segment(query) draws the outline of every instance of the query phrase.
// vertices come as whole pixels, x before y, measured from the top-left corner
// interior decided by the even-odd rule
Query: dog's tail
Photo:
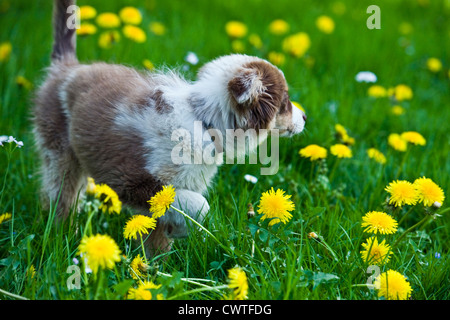
[[[53,62],[73,63],[77,63],[76,52],[76,22],[78,18],[76,15],[78,10],[76,6],[76,0],[54,0],[53,9],[53,32],[54,40],[53,49],[51,57]]]

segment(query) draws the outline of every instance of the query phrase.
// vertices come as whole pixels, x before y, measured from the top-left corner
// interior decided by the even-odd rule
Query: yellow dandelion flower
[[[101,33],[98,40],[98,44],[100,48],[104,49],[108,49],[112,48],[113,44],[119,42],[121,37],[119,32],[117,30],[114,30],[110,31],[106,31]]]
[[[140,28],[136,26],[130,25],[126,25],[123,29],[123,33],[125,37],[130,39],[138,43],[144,43],[146,40],[146,35],[144,31]]]
[[[298,102],[294,101],[291,101],[292,104],[299,109],[304,112],[306,112],[302,105]]]
[[[140,12],[137,8],[129,6],[122,8],[119,12],[119,16],[122,21],[126,24],[139,25],[142,21],[142,16]]]
[[[352,155],[352,151],[347,145],[341,144],[336,144],[330,147],[330,153],[335,156],[339,158],[350,158],[354,155]]]
[[[263,47],[263,43],[259,35],[253,33],[249,35],[248,40],[251,45],[257,49],[261,49]]]
[[[397,221],[391,216],[384,212],[372,211],[365,214],[362,219],[363,221],[361,225],[365,232],[377,234],[377,233],[384,234],[392,234],[396,232],[398,227]]]
[[[290,27],[288,23],[284,20],[280,19],[276,19],[269,24],[269,32],[275,35],[282,35],[288,32]]]
[[[30,278],[31,279],[33,279],[34,278],[36,274],[36,270],[34,265],[32,265],[27,269],[26,274],[26,276]]]
[[[352,145],[355,143],[355,139],[354,138],[349,136],[347,131],[345,127],[340,124],[336,124],[335,127],[335,129],[339,138],[341,139],[344,144],[348,145]]]
[[[87,5],[83,5],[85,6],[80,6],[80,10],[79,11],[81,20],[88,20],[93,18],[96,17],[97,13],[96,9],[94,7]]]
[[[107,235],[98,234],[94,236],[84,236],[78,248],[78,254],[82,256],[82,258],[86,259],[87,266],[92,270],[95,275],[99,268],[105,269],[107,268],[111,269],[114,267],[115,263],[121,260],[120,254],[120,250],[115,241]]]
[[[102,211],[104,213],[108,212],[110,214],[115,213],[120,214],[122,208],[122,204],[116,192],[107,185],[105,184],[101,184],[96,186],[95,191],[96,189],[95,197],[100,200],[101,204],[99,207]]]
[[[12,214],[10,213],[5,213],[1,215],[0,216],[0,224],[1,224],[7,221],[11,220],[12,216]]]
[[[419,202],[422,202],[426,206],[432,206],[436,202],[442,205],[443,201],[444,201],[445,197],[444,191],[434,182],[431,179],[424,177],[416,179],[413,183],[417,190],[418,194]]]
[[[16,78],[16,82],[19,86],[24,88],[28,90],[30,90],[33,86],[31,82],[23,76],[17,76]]]
[[[158,36],[161,36],[165,34],[166,32],[166,28],[164,24],[163,23],[154,21],[149,24],[149,28],[152,33]]]
[[[384,239],[380,244],[377,239],[374,235],[373,237],[367,239],[367,242],[362,244],[364,250],[360,251],[360,253],[364,262],[378,265],[387,263],[390,259],[390,255],[392,254],[390,246],[386,244]]]
[[[171,185],[167,186],[163,186],[163,189],[155,194],[148,202],[151,205],[149,210],[153,213],[152,217],[156,219],[164,215],[167,209],[169,209],[170,205],[174,202],[176,193],[174,187]]]
[[[407,141],[403,139],[400,135],[396,133],[393,133],[388,136],[388,144],[393,148],[398,151],[404,152],[407,148]]]
[[[442,70],[442,63],[439,59],[432,57],[427,60],[426,65],[429,71],[434,72],[432,73],[437,73]]]
[[[322,15],[316,19],[316,25],[318,29],[322,32],[327,34],[331,34],[334,30],[335,28],[335,24],[333,20],[333,19],[328,16]]]
[[[400,105],[396,105],[391,108],[391,111],[393,114],[398,116],[403,114],[405,113],[405,109],[401,106]]]
[[[157,219],[142,215],[135,215],[128,220],[124,228],[124,236],[127,240],[132,238],[136,240],[138,233],[141,238],[143,234],[148,234],[150,229],[155,229],[156,225],[156,220]]]
[[[309,145],[304,148],[300,149],[299,153],[301,157],[308,158],[312,161],[314,161],[320,159],[325,159],[327,156],[327,149],[315,144],[310,144],[312,145]]]
[[[411,88],[409,86],[402,84],[398,84],[394,89],[394,95],[393,93],[394,98],[398,101],[411,100],[413,96],[413,92]]]
[[[241,268],[237,267],[228,270],[229,285],[228,285],[230,289],[233,289],[233,294],[235,299],[238,300],[243,300],[248,298],[248,282],[246,274]]]
[[[97,31],[97,27],[93,24],[85,22],[80,24],[80,29],[79,27],[76,31],[77,35],[82,36],[91,35],[96,33]]]
[[[243,23],[239,21],[228,21],[225,26],[225,30],[228,36],[232,38],[240,38],[244,37],[247,33],[248,29],[246,25]]]
[[[12,44],[9,42],[4,42],[0,44],[0,62],[6,61],[9,57],[11,53],[12,49]]]
[[[340,124],[336,124],[335,127],[335,129],[339,136],[344,136],[348,135],[346,128]]]
[[[148,70],[153,70],[155,68],[153,63],[148,59],[144,59],[143,62],[144,67]]]
[[[277,66],[282,66],[285,62],[285,56],[284,54],[279,52],[272,51],[268,53],[268,60],[273,64]]]
[[[149,265],[144,262],[139,253],[132,261],[130,265],[131,269],[132,267],[133,272],[130,272],[131,275],[133,279],[139,279],[140,277],[144,277],[144,273],[146,273],[148,271],[149,267]]]
[[[285,224],[292,218],[292,214],[289,212],[295,210],[295,205],[290,199],[292,195],[284,195],[285,191],[278,189],[274,191],[273,187],[268,191],[263,193],[260,199],[258,208],[258,213],[263,215],[260,220],[272,219],[269,223],[269,227],[277,223],[281,222]]]
[[[374,148],[369,148],[367,151],[369,158],[373,159],[379,163],[381,164],[385,164],[386,162],[386,158],[384,154],[378,150]]]
[[[379,85],[373,85],[368,88],[368,92],[367,92],[370,97],[377,98],[382,98],[387,96],[387,91],[383,86]]]
[[[413,144],[418,145],[424,146],[426,144],[426,140],[420,133],[412,131],[406,131],[408,132],[404,132],[401,134],[401,138],[408,142]]]
[[[91,195],[95,195],[96,193],[96,186],[95,181],[92,177],[88,177],[87,179],[86,194]]]
[[[389,300],[407,300],[410,296],[412,292],[412,289],[410,284],[407,280],[405,276],[396,271],[392,270],[388,270],[387,272],[382,273],[376,278],[374,282],[374,286],[378,291],[378,297],[384,297]]]
[[[284,39],[282,45],[283,51],[284,51],[293,56],[297,58],[299,58],[303,57],[306,52],[307,52],[311,45],[311,41],[308,35],[309,34],[303,33],[305,32],[300,32],[289,36]]]
[[[151,290],[155,290],[161,288],[161,285],[157,285],[150,281],[145,281],[139,285],[138,288],[131,288],[128,292],[128,296],[126,297],[130,300],[152,300],[152,295]]]
[[[98,25],[103,28],[115,28],[120,26],[120,19],[115,13],[109,12],[104,12],[106,13],[102,13],[97,16],[96,21],[97,25]]]
[[[398,180],[390,183],[385,189],[390,195],[389,204],[393,204],[396,206],[401,206],[405,204],[410,205],[415,205],[418,200],[419,196],[416,186],[409,182],[404,180]]]

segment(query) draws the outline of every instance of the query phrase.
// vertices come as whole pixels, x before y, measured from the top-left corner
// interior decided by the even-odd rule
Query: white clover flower
[[[199,59],[196,54],[192,52],[188,52],[185,58],[185,61],[193,65],[194,65],[198,64],[199,60]]]
[[[355,80],[358,82],[360,82],[375,83],[377,80],[377,76],[373,73],[369,71],[361,71],[355,76]]]
[[[244,177],[245,180],[254,184],[256,184],[258,180],[257,177],[253,176],[249,174],[246,174]]]

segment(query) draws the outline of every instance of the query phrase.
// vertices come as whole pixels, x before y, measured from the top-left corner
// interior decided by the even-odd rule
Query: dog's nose
[[[306,122],[307,118],[306,114],[304,112],[302,116],[302,117],[305,122]]]

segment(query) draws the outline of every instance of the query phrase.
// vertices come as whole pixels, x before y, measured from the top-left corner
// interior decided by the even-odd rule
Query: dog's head
[[[233,129],[240,128],[245,130],[250,129],[268,129],[278,129],[281,136],[289,136],[302,132],[305,126],[306,116],[303,112],[292,104],[288,92],[288,87],[283,72],[265,60],[245,55],[235,54],[221,57],[205,65],[200,71],[198,77],[199,81],[208,82],[208,86],[211,93],[221,97],[227,103],[222,103],[220,109],[216,111],[232,120]]]

